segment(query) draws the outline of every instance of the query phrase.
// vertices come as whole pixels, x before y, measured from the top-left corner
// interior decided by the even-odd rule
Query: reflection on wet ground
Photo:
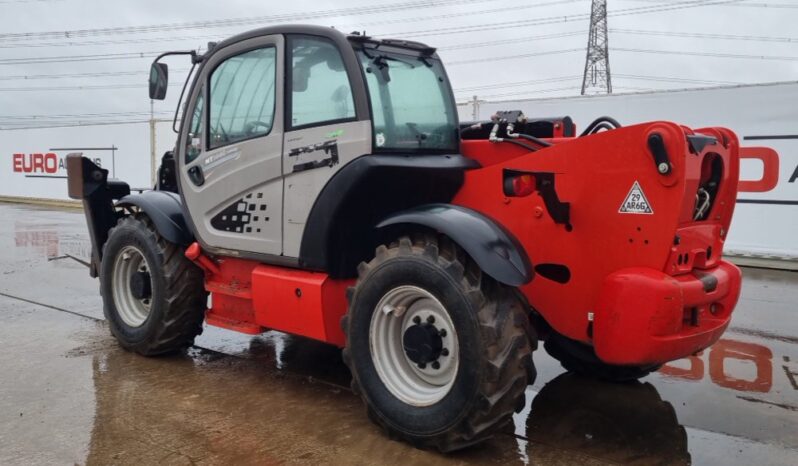
[[[534,354],[540,377],[527,391],[527,406],[515,416],[515,428],[480,446],[448,456],[418,450],[388,439],[367,420],[359,399],[349,391],[349,375],[337,349],[319,343],[274,332],[252,337],[207,327],[194,348],[182,355],[148,359],[122,351],[104,326],[97,284],[76,260],[46,260],[64,255],[89,256],[81,213],[0,205],[0,213],[7,221],[0,225],[0,358],[0,464],[284,464],[690,464],[798,464],[798,325],[793,315],[798,294],[798,274],[747,269],[743,296],[732,328],[719,343],[699,355],[672,363],[639,383],[616,385],[583,379],[565,372],[541,350]]]

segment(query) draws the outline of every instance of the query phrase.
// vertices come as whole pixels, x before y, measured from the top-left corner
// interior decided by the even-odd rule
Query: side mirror
[[[154,62],[151,67],[149,81],[149,95],[151,99],[160,100],[164,100],[166,95],[168,84],[168,66],[164,63]]]
[[[307,88],[310,75],[310,69],[305,66],[295,66],[292,71],[292,92],[304,92]]]

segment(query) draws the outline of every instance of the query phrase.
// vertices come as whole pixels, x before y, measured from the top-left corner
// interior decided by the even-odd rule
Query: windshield
[[[452,100],[448,81],[439,60],[430,58],[369,49],[358,50],[358,55],[366,78],[373,116],[374,146],[376,150],[399,152],[426,150],[453,152],[458,151],[458,140],[456,108]]]

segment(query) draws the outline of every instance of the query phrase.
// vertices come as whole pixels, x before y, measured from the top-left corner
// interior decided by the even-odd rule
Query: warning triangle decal
[[[619,213],[632,214],[653,214],[653,210],[646,197],[641,187],[636,180],[622,204],[619,210]]]

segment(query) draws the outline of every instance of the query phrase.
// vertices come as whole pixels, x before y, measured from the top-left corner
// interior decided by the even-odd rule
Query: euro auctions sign
[[[149,122],[19,129],[0,129],[0,198],[23,199],[69,200],[67,182],[67,155],[71,153],[81,153],[98,165],[109,171],[109,177],[122,179],[133,187],[145,188],[152,185],[151,159],[153,134]],[[174,147],[175,141],[170,121],[156,124],[156,132],[161,136],[155,138],[155,153],[160,155]]]
[[[26,174],[26,176],[54,177],[59,178],[66,176],[66,171],[65,156],[60,156],[54,152],[48,152],[44,153],[14,153],[12,156],[12,171],[15,173]],[[101,160],[97,158],[93,160],[101,167]]]

